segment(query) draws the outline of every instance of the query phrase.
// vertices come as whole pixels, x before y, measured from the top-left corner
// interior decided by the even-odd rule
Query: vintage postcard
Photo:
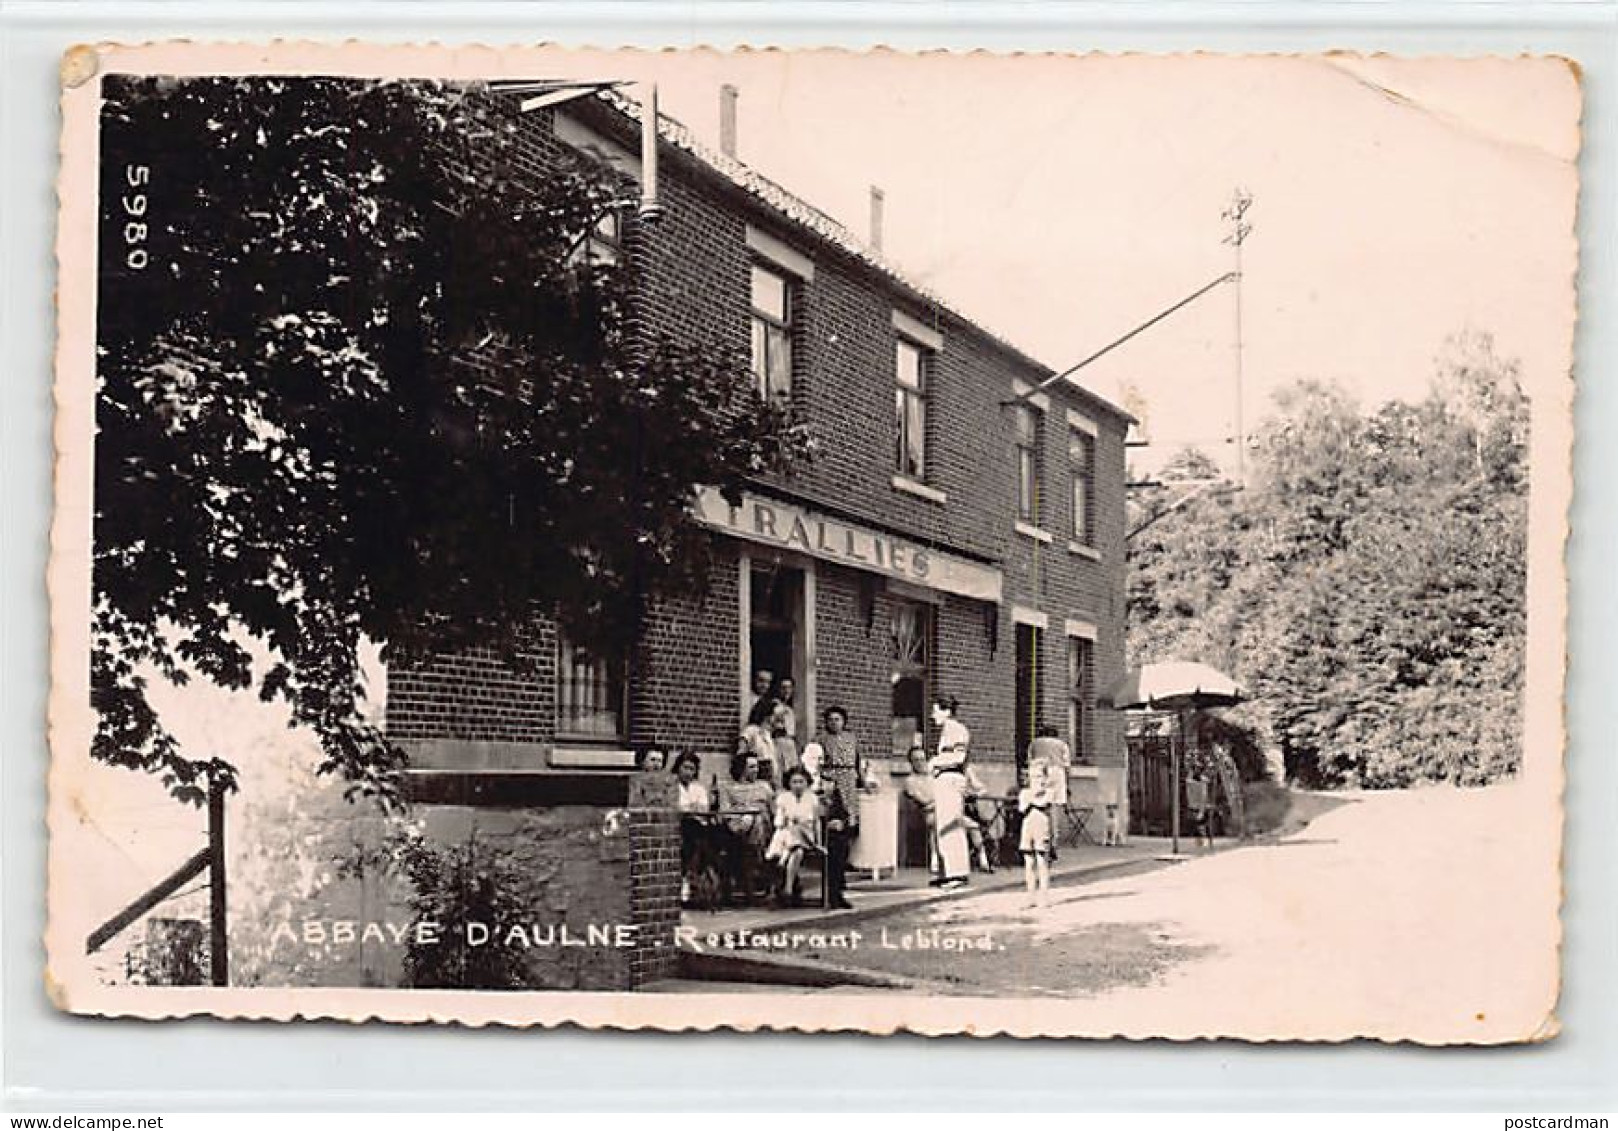
[[[1563,686],[1581,90],[1577,68],[1559,58],[1101,56],[167,43],[76,48],[63,57],[48,989],[78,1014],[985,1035],[1510,1043],[1550,1039],[1558,1027]]]

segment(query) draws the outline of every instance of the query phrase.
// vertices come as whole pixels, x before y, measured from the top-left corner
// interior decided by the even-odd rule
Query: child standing
[[[1051,810],[1054,797],[1054,788],[1050,764],[1043,759],[1030,762],[1025,771],[1025,784],[1019,793],[1018,808],[1023,818],[1019,848],[1024,861],[1025,885],[1031,904],[1044,904],[1049,888],[1049,859],[1052,841]]]

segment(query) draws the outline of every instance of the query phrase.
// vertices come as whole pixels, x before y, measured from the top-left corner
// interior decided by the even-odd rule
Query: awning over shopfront
[[[807,508],[750,494],[743,495],[740,506],[732,507],[715,488],[701,489],[695,511],[701,523],[737,538],[882,575],[911,584],[997,604],[1002,599],[1003,579],[998,569],[866,527],[818,513]]]

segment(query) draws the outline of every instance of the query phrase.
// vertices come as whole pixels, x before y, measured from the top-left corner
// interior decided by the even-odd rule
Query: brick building
[[[658,151],[660,222],[642,223],[631,208],[603,220],[588,254],[621,258],[632,269],[645,331],[751,358],[761,395],[785,398],[822,441],[820,458],[788,477],[760,478],[737,509],[704,491],[695,510],[715,539],[714,572],[702,597],[658,605],[633,655],[619,659],[585,655],[543,622],[532,629],[538,674],[519,674],[488,654],[456,654],[388,673],[387,730],[409,752],[420,798],[498,794],[515,799],[545,776],[617,775],[634,767],[634,751],[650,744],[702,752],[712,774],[734,748],[755,670],[795,677],[801,740],[811,737],[827,704],[842,704],[867,756],[901,755],[917,731],[928,731],[926,703],[935,692],[958,696],[982,776],[1005,787],[1036,723],[1057,725],[1105,796],[1118,796],[1125,748],[1120,718],[1095,709],[1095,694],[1120,673],[1124,660],[1124,440],[1129,417],[1107,401],[1065,381],[1028,395],[1053,373],[903,276],[868,243],[735,160],[732,152],[708,152],[681,125],[662,119]],[[641,181],[639,108],[609,95],[525,114],[514,96],[501,97],[536,173],[553,161],[596,161],[603,175]]]

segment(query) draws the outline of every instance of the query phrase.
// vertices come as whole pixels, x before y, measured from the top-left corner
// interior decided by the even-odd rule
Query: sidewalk
[[[959,899],[986,892],[1022,887],[1023,869],[1016,865],[991,874],[973,873],[968,888],[946,893],[930,885],[926,869],[903,869],[876,882],[851,872],[846,895],[853,908],[844,910],[822,910],[818,903],[818,876],[812,873],[805,879],[805,907],[774,909],[767,907],[726,908],[713,912],[687,908],[682,914],[682,924],[706,935],[809,926],[850,926],[872,916],[946,900]],[[1062,848],[1051,877],[1053,886],[1082,882],[1127,865],[1169,857],[1171,843],[1168,838],[1134,837],[1126,845],[1107,847],[1085,844]],[[1194,847],[1182,839],[1182,858],[1193,858],[1234,842],[1219,841],[1213,849]]]

